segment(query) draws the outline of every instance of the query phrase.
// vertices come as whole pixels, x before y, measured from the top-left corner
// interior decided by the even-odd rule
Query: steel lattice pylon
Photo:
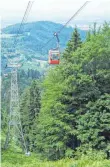
[[[11,141],[15,143],[16,144],[18,144],[19,140],[21,142],[23,150],[24,150],[26,154],[27,152],[27,148],[26,146],[24,137],[21,123],[19,108],[19,98],[18,89],[17,74],[17,68],[15,69],[13,69],[11,73],[11,92],[10,107],[9,119],[8,124],[8,131],[5,144],[5,149],[6,149]]]
[[[21,63],[19,64],[20,63],[15,61],[17,60],[12,60],[7,54],[7,63],[8,63],[5,68],[10,67],[8,68],[12,68],[11,77],[11,95],[10,106],[10,110],[8,126],[8,131],[5,144],[5,149],[7,148],[11,139],[13,139],[14,142],[15,140],[15,144],[17,141],[21,141],[23,147],[25,151],[26,155],[29,155],[29,151],[28,153],[27,150],[23,133],[22,128],[20,117],[19,106],[19,98],[18,91],[17,74],[17,68],[21,67]],[[13,48],[14,48],[14,52],[16,53],[16,49],[17,39],[19,36],[23,31],[23,27],[26,22],[27,19],[33,3],[33,1],[29,1],[26,9],[22,20],[19,28],[18,29],[17,33],[14,37],[14,42],[12,46],[10,47]],[[12,49],[10,55],[13,53]]]

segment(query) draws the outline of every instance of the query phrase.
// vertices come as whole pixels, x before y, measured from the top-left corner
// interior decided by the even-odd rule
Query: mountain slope
[[[27,23],[24,25],[22,30],[19,35],[15,46],[16,52],[18,54],[23,58],[24,58],[24,61],[32,61],[33,57],[34,59],[43,60],[47,60],[48,58],[47,54],[49,49],[57,47],[56,46],[56,41],[55,37],[49,44],[45,46],[46,42],[53,37],[53,33],[58,31],[62,26],[61,24],[47,21],[39,21],[37,22]],[[14,36],[17,34],[20,24],[16,24],[16,25],[9,26],[3,29],[2,30],[2,57],[3,57],[7,54],[9,54],[10,50],[13,52],[13,48]],[[69,40],[74,29],[71,27],[67,27],[63,29],[63,30],[59,35],[61,51],[65,48],[68,41]],[[82,40],[84,40],[86,35],[86,31],[80,30],[79,30]],[[45,47],[41,50],[41,49],[44,45]]]

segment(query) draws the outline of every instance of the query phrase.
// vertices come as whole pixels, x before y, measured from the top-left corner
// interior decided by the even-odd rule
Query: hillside
[[[36,66],[35,59],[40,60],[47,60],[48,58],[47,53],[48,55],[48,51],[50,48],[54,48],[56,45],[56,41],[55,39],[52,41],[42,50],[41,49],[50,38],[52,38],[54,32],[59,30],[60,29],[62,25],[57,23],[46,21],[40,21],[38,22],[26,23],[24,26],[17,39],[17,42],[15,46],[16,52],[15,54],[17,54],[22,57],[22,60],[25,61],[26,64],[30,62],[33,62],[34,67]],[[20,24],[16,24],[16,25],[9,26],[3,29],[2,30],[2,58],[6,59],[5,58],[5,55],[9,54],[10,51],[14,52],[13,51],[13,41],[15,34],[17,34]],[[72,33],[75,30],[71,27],[66,27],[61,33],[59,36],[60,42],[61,52],[65,48],[67,43],[70,38]],[[79,30],[82,40],[84,40],[86,35],[86,31],[80,30]],[[5,61],[4,60],[2,64],[4,64]],[[36,63],[39,64],[39,62]],[[34,58],[34,62],[33,60]]]
[[[53,35],[53,33],[58,31],[62,26],[61,24],[47,21],[40,21],[38,22],[26,23],[23,27],[22,31],[18,39],[18,43],[17,48],[20,43],[24,44],[23,45],[23,47],[21,47],[23,50],[28,48],[28,49],[32,50],[36,52],[36,51],[40,51],[40,47],[42,47]],[[65,48],[65,46],[68,40],[69,40],[74,29],[71,27],[66,27],[61,33],[59,36],[61,48]],[[4,28],[2,31],[3,34],[10,34],[10,38],[13,38],[13,35],[17,33],[20,25],[19,24],[15,24],[17,25],[14,25]],[[79,30],[80,34],[82,39],[86,39],[85,38],[86,31],[82,30]],[[48,48],[52,47],[52,46],[55,41],[51,43],[50,43],[48,47]]]

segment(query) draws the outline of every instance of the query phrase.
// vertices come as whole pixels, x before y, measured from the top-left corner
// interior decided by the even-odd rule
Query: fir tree
[[[70,57],[71,53],[76,51],[79,46],[80,48],[82,43],[79,32],[78,31],[77,27],[75,27],[74,31],[71,38],[68,43],[67,46],[67,48],[66,48],[64,56],[65,58]]]
[[[37,136],[37,148],[46,158],[51,159],[58,159],[64,157],[70,157],[74,156],[73,153],[79,146],[84,152],[87,148],[86,142],[90,142],[89,147],[92,147],[94,149],[106,149],[108,152],[109,144],[108,140],[109,136],[108,130],[109,130],[110,123],[107,119],[107,115],[109,118],[109,99],[110,93],[109,88],[110,76],[109,69],[110,57],[109,59],[110,51],[110,38],[108,38],[110,35],[110,29],[106,31],[103,31],[96,35],[91,35],[90,41],[84,42],[81,48],[77,49],[75,51],[68,52],[69,60],[65,66],[64,63],[50,71],[44,82],[44,91],[42,96],[41,105],[41,109],[38,120],[37,128],[38,132],[36,138]],[[105,117],[102,118],[100,114],[105,112]],[[67,57],[66,58],[64,54],[63,60],[64,62]],[[98,138],[96,138],[100,135],[104,135]],[[98,120],[100,120],[99,123],[101,125],[98,125]],[[105,98],[107,101],[103,102]],[[100,129],[97,128],[100,127]]]
[[[24,134],[26,142],[27,143],[28,149],[33,150],[35,146],[34,144],[36,137],[35,138],[36,132],[36,125],[35,127],[36,120],[38,116],[40,109],[40,98],[41,98],[40,94],[40,90],[39,83],[37,81],[33,81],[30,87],[24,91],[22,98],[22,99],[20,107],[21,116],[23,129]]]

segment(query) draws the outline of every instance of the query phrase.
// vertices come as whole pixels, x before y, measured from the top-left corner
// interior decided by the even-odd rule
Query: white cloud
[[[48,20],[59,22],[66,22],[78,9],[85,1],[83,0],[39,0],[35,0],[33,4],[32,9],[29,16],[28,21]],[[85,23],[88,22],[99,21],[110,20],[110,0],[91,0],[91,1],[85,8],[75,19],[75,21],[72,21],[71,24],[74,22],[74,23],[85,22]],[[0,14],[2,17],[2,21],[3,25],[16,23],[21,21],[22,18],[28,2],[28,0],[2,0],[0,6]]]

